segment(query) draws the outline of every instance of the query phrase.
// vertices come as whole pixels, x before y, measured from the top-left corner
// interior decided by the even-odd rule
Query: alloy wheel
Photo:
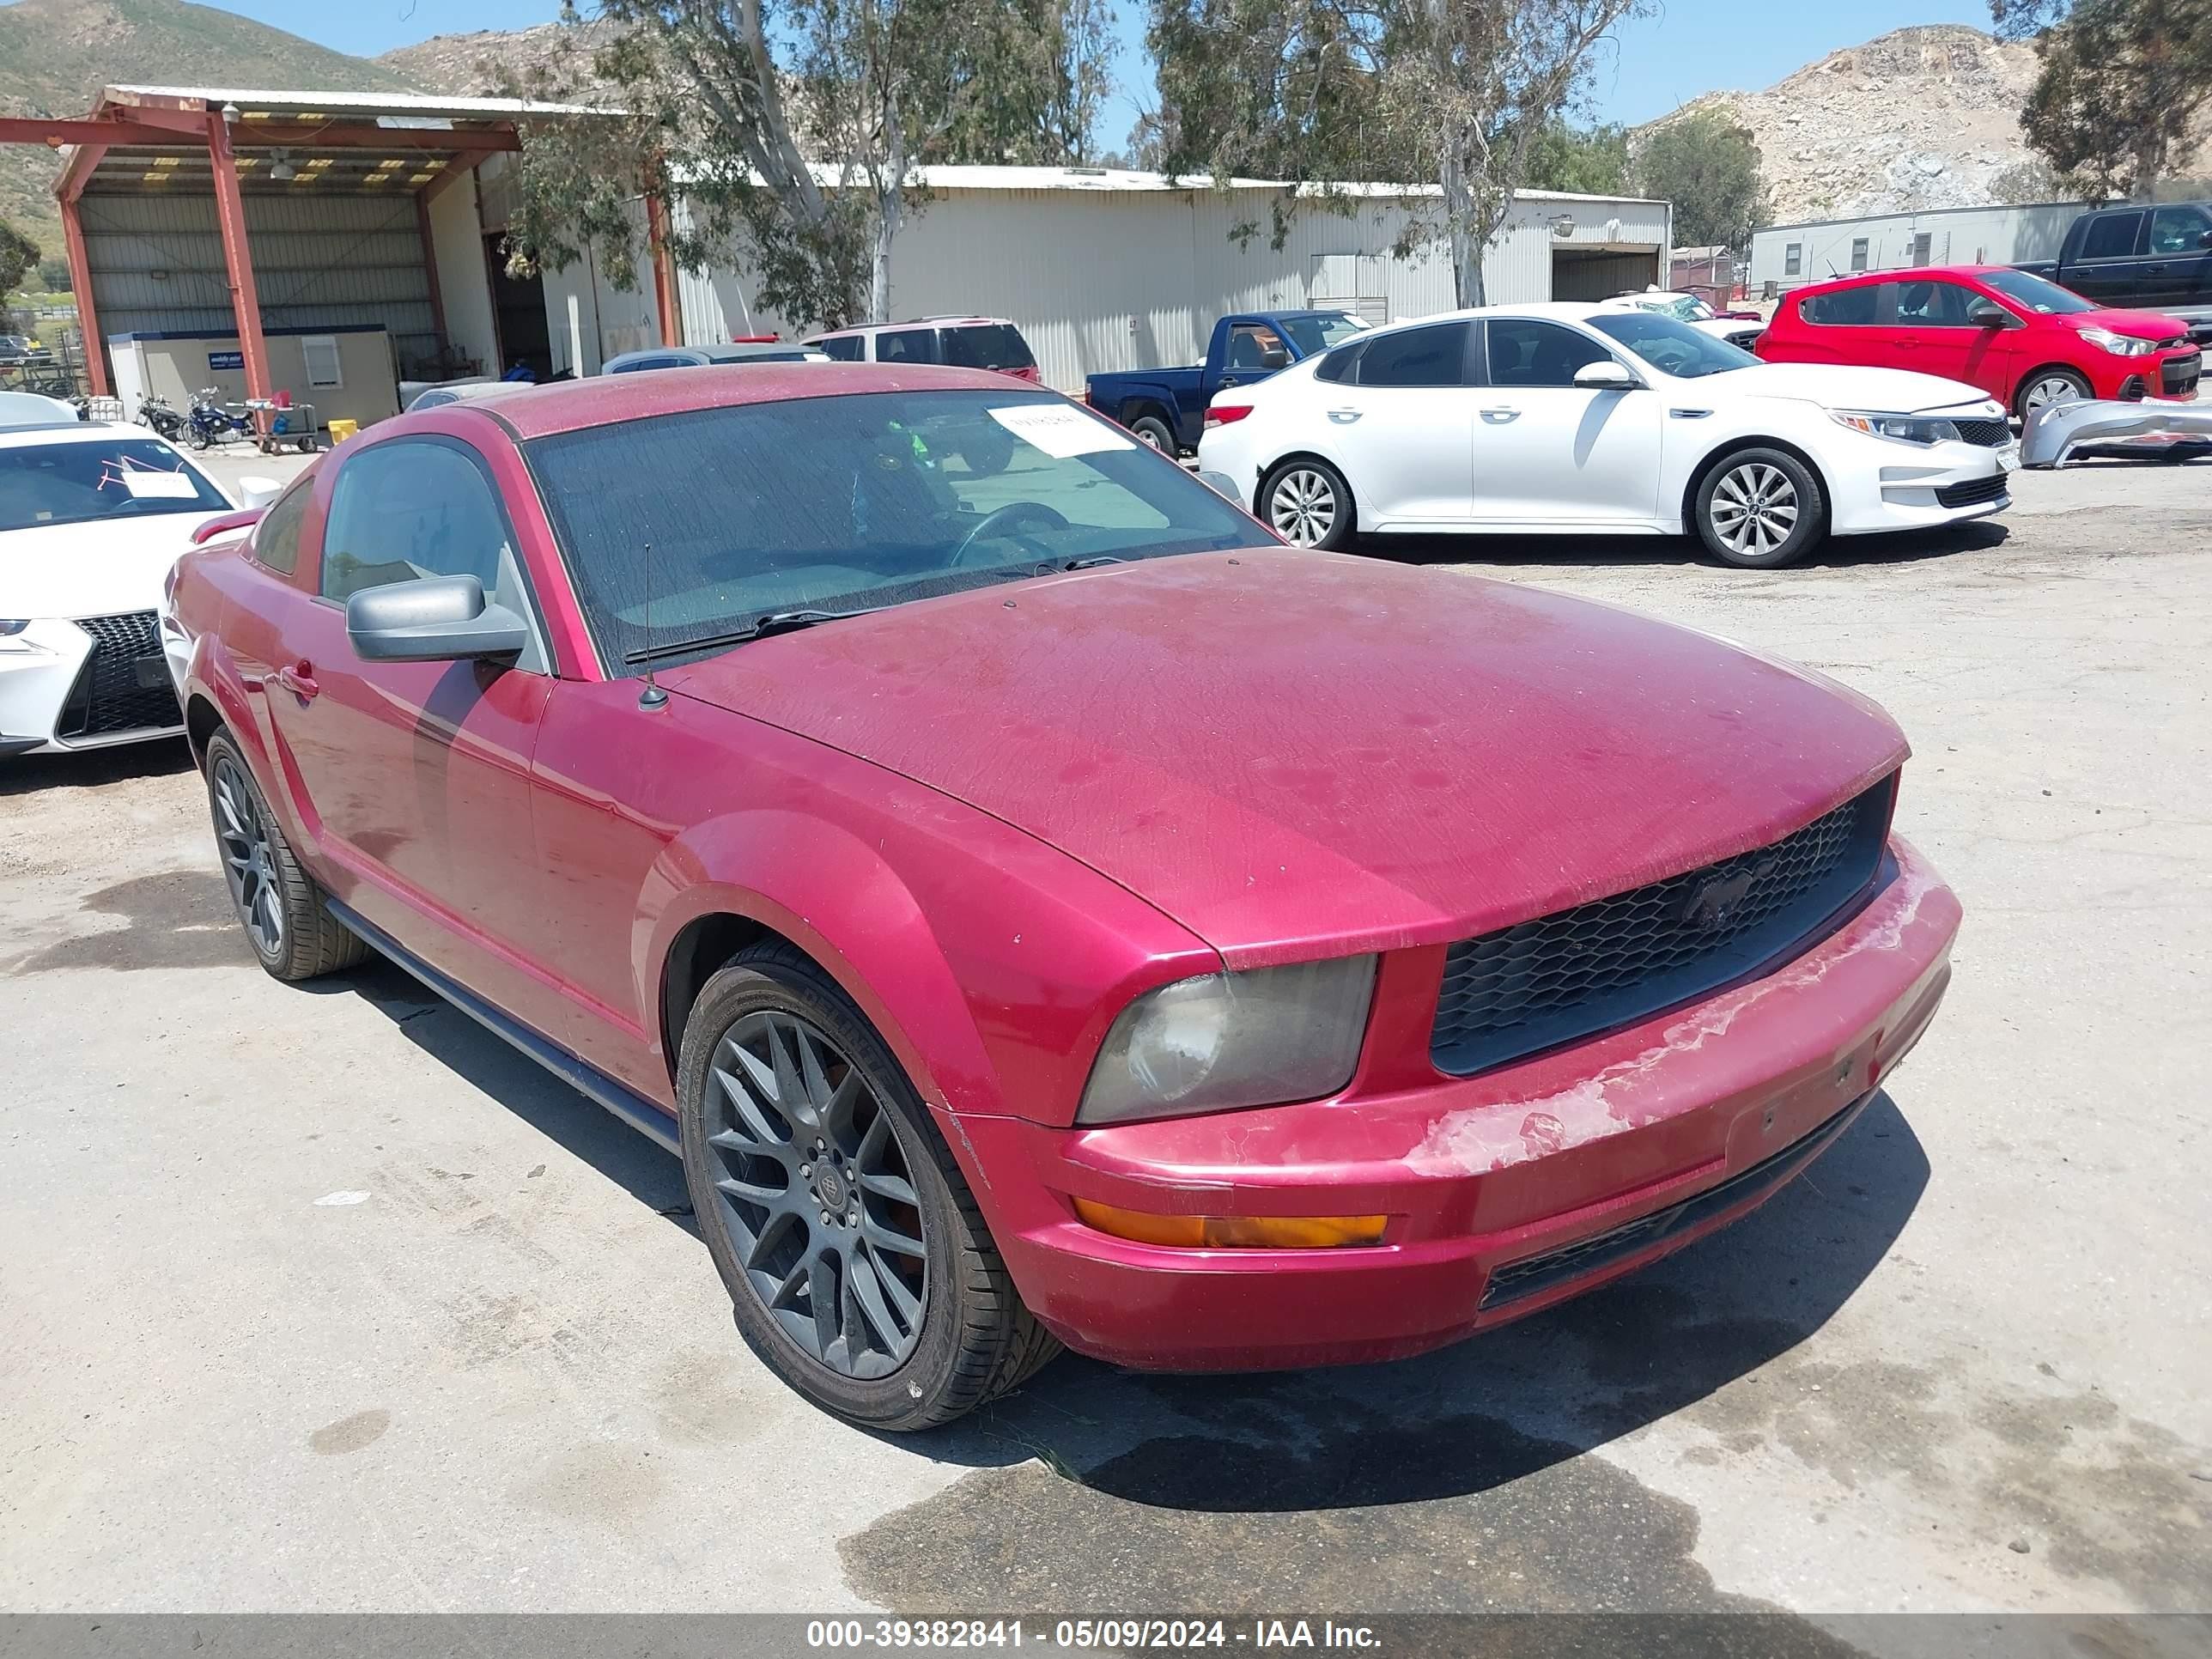
[[[1734,553],[1760,557],[1773,553],[1795,532],[1801,511],[1797,491],[1784,471],[1765,462],[1752,461],[1732,468],[1718,481],[1711,495],[1710,512],[1713,530],[1720,540]]]
[[[2071,379],[2063,376],[2048,376],[2037,380],[2029,386],[2023,402],[2024,411],[2031,413],[2045,406],[2080,400],[2082,395],[2080,388]]]
[[[282,953],[284,943],[283,896],[280,891],[270,838],[242,771],[226,757],[216,764],[214,796],[217,833],[231,895],[241,921],[260,955],[272,960]]]
[[[1155,428],[1148,425],[1139,425],[1133,429],[1133,434],[1139,442],[1157,452],[1164,448]]]
[[[928,1245],[909,1164],[892,1119],[864,1074],[830,1037],[795,1014],[768,1009],[738,1018],[717,1043],[705,1090],[704,1118],[718,1216],[749,1285],[782,1330],[808,1354],[842,1376],[873,1379],[897,1369],[915,1350],[927,1297]]]
[[[1269,520],[1279,534],[1296,545],[1312,546],[1322,542],[1334,525],[1339,507],[1336,489],[1326,477],[1311,468],[1294,468],[1279,477],[1269,496]]]

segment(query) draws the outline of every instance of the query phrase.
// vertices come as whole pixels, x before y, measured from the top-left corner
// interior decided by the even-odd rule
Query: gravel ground
[[[2212,1604],[2207,1094],[2197,1069],[2212,1006],[2212,742],[2205,641],[2212,618],[2212,465],[2029,476],[2004,520],[1765,574],[1707,568],[1677,543],[1477,544],[1477,571],[1636,605],[1814,665],[1883,701],[1914,738],[1899,823],[1953,880],[1968,909],[1949,1006],[1884,1097],[1811,1172],[1748,1221],[1627,1282],[1462,1348],[1393,1367],[1261,1378],[1151,1380],[1066,1358],[1007,1402],[933,1438],[891,1443],[843,1428],[789,1396],[743,1349],[667,1158],[386,967],[306,989],[262,976],[228,917],[198,783],[179,744],[11,763],[0,771],[0,1607],[20,1610],[1182,1609],[2202,1610]],[[1390,553],[1446,564],[1469,550],[1449,542]]]

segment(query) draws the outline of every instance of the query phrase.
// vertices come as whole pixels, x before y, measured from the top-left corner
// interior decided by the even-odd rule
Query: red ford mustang
[[[1059,397],[962,370],[819,365],[729,375],[676,370],[515,392],[387,421],[306,473],[245,540],[189,553],[174,574],[167,634],[239,919],[270,973],[305,979],[380,951],[682,1157],[702,1227],[752,1346],[810,1399],[857,1422],[902,1430],[945,1421],[1018,1382],[1065,1344],[1132,1367],[1277,1368],[1408,1355],[1523,1314],[1647,1261],[1753,1207],[1835,1139],[1926,1025],[1945,987],[1959,907],[1929,867],[1888,831],[1905,740],[1875,706],[1822,678],[1689,632],[1538,590],[1287,548],[1172,463]]]

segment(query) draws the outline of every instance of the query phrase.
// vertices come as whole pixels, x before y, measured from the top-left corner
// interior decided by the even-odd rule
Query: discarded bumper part
[[[2159,403],[2086,400],[2045,406],[2029,413],[2023,431],[2023,464],[2029,468],[2054,469],[2064,465],[2087,447],[2140,441],[2153,453],[2172,442],[2212,441],[2212,406]]]

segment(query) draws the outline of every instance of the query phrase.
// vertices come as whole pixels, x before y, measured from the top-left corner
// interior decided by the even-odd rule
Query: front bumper
[[[1027,1305],[1069,1346],[1120,1364],[1173,1370],[1270,1369],[1388,1359],[1435,1347],[1559,1301],[1680,1247],[1754,1207],[1833,1139],[1924,1030],[1944,991],[1960,908],[1933,868],[1893,840],[1882,886],[1850,921],[1814,948],[1762,976],[1605,1036],[1481,1074],[1394,1094],[1330,1101],[1089,1130],[1053,1128],[1006,1117],[958,1117],[951,1130],[971,1154],[996,1237]],[[1328,1250],[1197,1249],[1133,1243],[1094,1230],[1075,1218],[1074,1197],[1158,1215],[1389,1215],[1382,1243]]]
[[[167,737],[183,730],[166,663],[161,671],[169,694],[166,700],[149,697],[146,703],[162,705],[155,724],[132,724],[120,730],[75,729],[72,710],[80,714],[87,688],[82,683],[96,646],[93,635],[75,621],[44,618],[33,621],[21,633],[0,640],[0,758],[27,753],[75,751]]]
[[[1936,527],[1990,515],[2010,505],[2008,459],[2017,465],[2020,453],[2016,444],[1994,448],[1958,441],[1917,447],[1869,437],[1856,440],[1851,447],[1863,465],[1850,469],[1830,469],[1831,533],[1842,536]]]

